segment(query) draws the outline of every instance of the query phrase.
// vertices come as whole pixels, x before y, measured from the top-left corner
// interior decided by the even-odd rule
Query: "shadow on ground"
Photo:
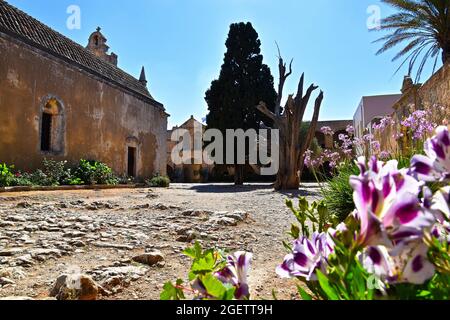
[[[197,184],[196,185],[192,185],[189,189],[193,190],[200,193],[235,193],[252,192],[256,190],[269,190],[273,188],[271,184],[246,184],[242,186],[236,186],[233,184]]]
[[[269,190],[273,190],[273,185],[269,183],[258,183],[246,184],[242,186],[236,186],[233,184],[221,184],[209,183],[207,184],[179,185],[180,188],[186,187],[189,189],[199,193],[243,193],[252,192],[260,190],[268,191]],[[290,198],[298,198],[299,196],[312,197],[316,197],[320,196],[320,190],[317,184],[304,184],[297,190],[273,191],[276,193],[282,194]],[[177,188],[176,184],[174,187]]]

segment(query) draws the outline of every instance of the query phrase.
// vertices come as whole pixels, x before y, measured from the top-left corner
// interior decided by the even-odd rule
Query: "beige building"
[[[73,165],[83,158],[105,162],[118,174],[143,178],[166,173],[166,145],[167,115],[162,104],[154,99],[148,90],[144,69],[139,80],[117,67],[117,55],[108,53],[107,41],[99,29],[91,35],[87,47],[83,47],[5,2],[0,0],[0,161],[15,165],[18,170],[36,170],[41,164],[43,159],[67,160]]]
[[[185,130],[189,133],[190,143],[190,150],[194,150],[194,143],[201,143],[202,136],[207,127],[192,116],[188,120],[181,125],[173,127],[172,130],[167,130],[167,171],[169,176],[173,182],[178,182],[193,183],[206,182],[214,166],[206,164],[203,160],[201,164],[197,163],[193,157],[190,160],[191,164],[174,164],[172,157],[172,152],[177,144],[182,140],[182,135],[179,134],[177,130]],[[203,145],[197,145],[196,148],[203,149]],[[181,152],[179,156],[184,156]]]

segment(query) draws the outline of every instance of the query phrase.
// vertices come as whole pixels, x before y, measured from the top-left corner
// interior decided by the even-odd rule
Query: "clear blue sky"
[[[204,95],[212,80],[218,76],[225,50],[224,46],[230,23],[250,20],[259,34],[265,61],[271,68],[273,75],[278,78],[275,40],[279,43],[285,59],[294,58],[294,74],[287,85],[285,93],[294,92],[301,72],[305,71],[308,84],[312,81],[320,86],[326,94],[321,116],[321,120],[350,119],[363,95],[395,93],[399,92],[406,69],[393,76],[398,64],[390,61],[394,52],[378,56],[374,55],[379,45],[371,42],[382,35],[378,32],[369,32],[366,23],[369,16],[366,9],[371,5],[380,5],[382,17],[393,12],[376,0],[190,0],[134,0],[122,1],[100,0],[8,0],[9,2],[79,43],[85,45],[90,34],[97,26],[101,26],[111,48],[119,57],[119,66],[138,78],[142,64],[146,67],[150,91],[155,98],[163,103],[170,114],[169,126],[183,123],[191,114],[200,120],[206,115],[207,111]],[[66,27],[67,7],[74,4],[81,8],[81,30],[70,30]],[[423,76],[424,80],[430,75],[427,71]]]

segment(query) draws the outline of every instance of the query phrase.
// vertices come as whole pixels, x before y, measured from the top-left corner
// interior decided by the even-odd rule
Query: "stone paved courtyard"
[[[319,188],[315,185],[304,185],[298,193],[275,193],[268,184],[247,185],[241,188],[225,184],[192,185],[186,184],[173,184],[170,189],[154,189],[61,191],[0,194],[0,297],[21,296],[44,299],[48,296],[54,282],[61,274],[82,272],[91,276],[106,289],[101,299],[158,299],[164,282],[186,276],[190,261],[180,253],[194,240],[198,240],[205,246],[223,248],[230,250],[247,250],[254,254],[250,282],[254,298],[271,298],[274,287],[279,297],[289,299],[295,292],[292,282],[278,279],[273,270],[285,255],[282,242],[293,218],[284,204],[286,197],[305,195],[311,198],[318,197]],[[154,250],[162,252],[165,260],[149,263],[137,263],[133,258]]]

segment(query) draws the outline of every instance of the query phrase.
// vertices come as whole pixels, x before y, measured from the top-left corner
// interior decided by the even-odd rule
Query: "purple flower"
[[[346,131],[349,135],[353,136],[351,135],[354,135],[355,131],[354,127],[352,125],[348,125],[346,129]]]
[[[379,141],[372,141],[371,144],[371,146],[374,152],[377,153],[380,151],[381,147],[381,145]]]
[[[443,181],[450,180],[450,134],[448,128],[443,126],[437,128],[436,135],[425,143],[424,147],[426,155],[417,155],[412,158],[411,163],[411,173],[421,180],[426,181]]]
[[[366,249],[361,256],[361,260],[364,267],[369,273],[374,274],[380,278],[385,279],[394,277],[394,264],[385,246],[371,246]]]
[[[364,139],[362,140],[366,142],[370,142],[374,139],[374,135],[372,134],[368,134],[364,135],[362,139]]]
[[[360,158],[358,164],[361,171],[360,176],[351,176],[350,183],[354,191],[354,200],[358,216],[361,222],[361,228],[358,243],[363,246],[371,246],[384,245],[388,247],[403,245],[422,235],[425,228],[430,227],[433,223],[433,217],[422,207],[418,197],[421,185],[417,180],[406,174],[406,170],[397,170],[398,162],[394,160],[384,163],[372,158],[367,165],[364,158]]]
[[[380,120],[380,123],[376,124],[373,125],[373,130],[378,131],[381,133],[382,132],[388,127],[394,124],[396,124],[390,116],[386,116]]]
[[[275,270],[280,277],[285,278],[299,277],[304,278],[308,281],[317,281],[316,270],[321,270],[321,272],[326,273],[326,269],[328,264],[327,259],[332,252],[333,252],[334,244],[329,234],[325,233],[318,234],[320,233],[315,232],[312,237],[312,240],[307,239],[306,237],[302,237],[293,243],[293,252],[285,257],[284,262]]]
[[[450,185],[442,189],[435,194],[432,199],[427,201],[430,209],[435,215],[437,219],[437,222],[434,226],[432,230],[432,235],[443,242],[446,242],[450,244]]]
[[[248,283],[248,274],[252,257],[253,254],[241,251],[227,257],[227,266],[215,274],[216,277],[225,284],[230,284],[236,287],[235,298],[239,300],[249,298],[250,295]]]
[[[230,285],[236,288],[235,295],[235,299],[240,300],[248,299],[250,295],[248,281],[248,274],[252,257],[252,253],[242,252],[236,252],[236,253],[227,257],[227,264],[223,269],[214,274],[215,277],[224,284]],[[196,292],[197,299],[203,299],[210,296],[205,286],[201,280],[198,277],[191,286]]]
[[[334,131],[329,127],[327,126],[325,126],[321,128],[320,131],[325,135],[332,136],[334,135]]]
[[[400,282],[410,283],[419,285],[422,284],[433,277],[435,273],[435,268],[433,264],[427,260],[428,247],[424,244],[421,244],[411,250],[411,253],[408,254],[409,258],[406,263],[406,265],[403,270],[400,278]]]
[[[406,169],[399,170],[397,160],[392,160],[385,163],[372,158],[367,165],[365,159],[360,157],[358,164],[361,171],[360,176],[352,176],[350,182],[354,190],[354,200],[356,208],[356,215],[361,223],[359,235],[357,241],[359,245],[366,248],[362,256],[363,263],[367,270],[385,278],[392,282],[406,282],[419,284],[429,279],[434,273],[434,267],[427,259],[427,255],[423,250],[424,244],[422,239],[426,231],[431,231],[437,220],[426,205],[430,201],[427,195],[423,202],[418,198],[423,185],[413,177],[409,175]]]
[[[305,153],[304,163],[306,167],[311,168],[315,167],[313,166],[312,157],[313,152],[311,150],[307,150]]]
[[[431,209],[437,212],[438,219],[442,221],[446,220],[450,220],[450,186],[448,186],[443,188],[435,194],[432,200]]]
[[[409,128],[412,134],[412,138],[416,140],[421,140],[425,138],[428,134],[432,133],[435,126],[432,122],[427,119],[431,116],[431,111],[417,110],[408,117],[401,122],[402,126]]]
[[[380,154],[380,159],[382,160],[386,160],[390,159],[391,155],[388,151],[382,151]]]
[[[435,272],[435,267],[427,258],[428,247],[425,244],[417,242],[407,248],[397,255],[391,254],[385,246],[376,246],[368,247],[362,254],[361,259],[364,267],[368,272],[376,275],[384,281],[391,283],[401,283],[422,284],[434,276]]]

